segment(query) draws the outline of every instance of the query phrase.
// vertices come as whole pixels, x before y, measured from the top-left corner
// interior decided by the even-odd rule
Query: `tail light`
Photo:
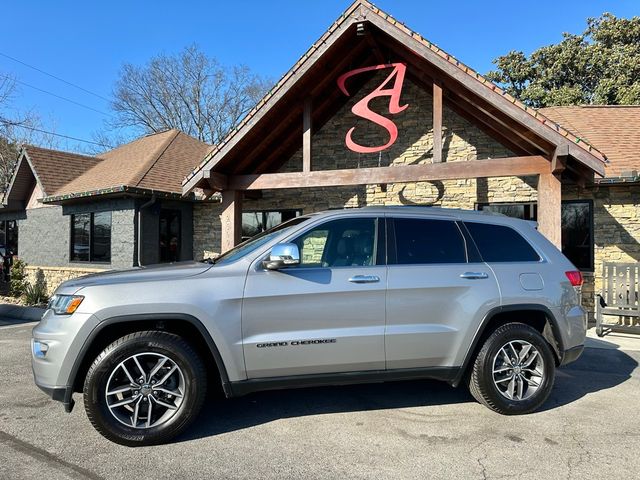
[[[573,287],[581,287],[583,283],[583,279],[582,275],[580,271],[567,271],[565,273],[570,282]]]

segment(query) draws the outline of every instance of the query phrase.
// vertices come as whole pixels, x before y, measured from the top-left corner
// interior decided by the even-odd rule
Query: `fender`
[[[94,341],[102,330],[108,326],[119,323],[137,321],[163,321],[174,320],[187,321],[196,328],[205,340],[208,347],[213,357],[219,372],[224,393],[226,397],[230,397],[232,393],[228,376],[224,363],[217,347],[210,334],[201,321],[194,316],[182,313],[155,313],[151,314],[139,314],[125,315],[107,318],[96,325],[87,338],[73,364],[68,381],[63,401],[66,411],[70,412],[73,407],[74,402],[72,398],[73,390],[78,372],[85,359],[87,353]]]
[[[468,368],[479,342],[483,335],[488,324],[496,314],[513,311],[528,310],[543,312],[549,321],[555,338],[558,343],[559,355],[559,364],[562,364],[565,352],[564,345],[557,320],[549,308],[543,305],[537,304],[514,304],[512,305],[505,305],[496,307],[492,309],[486,314],[479,327],[468,349],[461,367],[456,377],[451,383],[455,388],[459,385]]]

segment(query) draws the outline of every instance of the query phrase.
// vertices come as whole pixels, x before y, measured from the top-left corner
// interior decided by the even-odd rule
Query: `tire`
[[[162,331],[140,331],[123,336],[106,347],[97,357],[89,369],[85,379],[83,393],[85,410],[89,419],[96,430],[106,438],[116,443],[128,446],[141,446],[165,443],[186,429],[199,413],[206,395],[206,373],[202,360],[191,346],[180,336]],[[140,368],[145,374],[144,380]]]
[[[549,344],[536,329],[521,323],[509,323],[498,328],[488,337],[474,360],[469,376],[469,390],[473,397],[480,403],[501,414],[508,415],[526,414],[535,411],[546,401],[552,389],[555,377],[555,356]],[[505,358],[506,351],[510,356],[510,360],[524,356],[524,361],[518,360],[508,363]],[[532,364],[525,366],[530,359]],[[518,386],[522,384],[522,391]]]

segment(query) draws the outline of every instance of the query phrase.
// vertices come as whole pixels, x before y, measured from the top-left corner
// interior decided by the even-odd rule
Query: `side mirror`
[[[281,243],[275,245],[272,249],[267,260],[263,260],[263,268],[270,270],[276,270],[287,267],[298,265],[300,262],[300,255],[298,246],[294,243]]]

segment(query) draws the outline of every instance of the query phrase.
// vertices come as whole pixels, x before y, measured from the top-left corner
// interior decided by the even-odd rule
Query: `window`
[[[316,227],[294,240],[300,250],[300,267],[331,267],[354,266],[367,266],[376,264],[377,220],[373,218],[350,218],[330,221]]]
[[[71,261],[105,263],[110,262],[111,258],[111,212],[98,212],[92,213],[76,214],[71,216],[71,251],[70,253]]]
[[[0,221],[0,253],[4,256],[7,254],[18,255],[18,225],[16,220],[8,220],[6,221]]]
[[[287,209],[289,210],[267,211],[248,211],[242,213],[242,241],[246,240],[275,226],[279,224],[301,215],[303,210],[297,209]]]
[[[592,203],[589,201],[567,201],[562,203],[561,222],[561,232],[562,252],[576,267],[582,270],[593,271],[593,248],[594,244],[593,235],[593,222]]]
[[[521,203],[523,204],[494,204],[480,205],[479,210],[489,211],[502,214],[507,216],[524,220],[535,220],[537,217],[537,204],[533,203],[529,204]]]
[[[463,237],[455,222],[444,220],[428,220],[408,218],[395,218],[393,222],[395,235],[396,255],[395,262],[393,258],[389,263],[402,264],[431,264],[454,263],[466,263],[466,251]]]
[[[472,222],[464,222],[476,244],[484,261],[489,263],[496,262],[516,262],[539,261],[540,257],[527,241],[514,229],[506,226]]]
[[[180,211],[174,210],[161,209],[159,223],[159,238],[160,262],[174,262],[179,261],[180,257],[181,220],[181,216]]]
[[[593,271],[593,247],[594,243],[593,236],[593,203],[589,200],[562,201],[561,207],[562,237],[562,252],[575,266],[584,271]],[[524,203],[520,204],[479,204],[477,209],[492,211],[505,214],[505,215],[526,220],[537,220],[537,205],[533,203]]]

